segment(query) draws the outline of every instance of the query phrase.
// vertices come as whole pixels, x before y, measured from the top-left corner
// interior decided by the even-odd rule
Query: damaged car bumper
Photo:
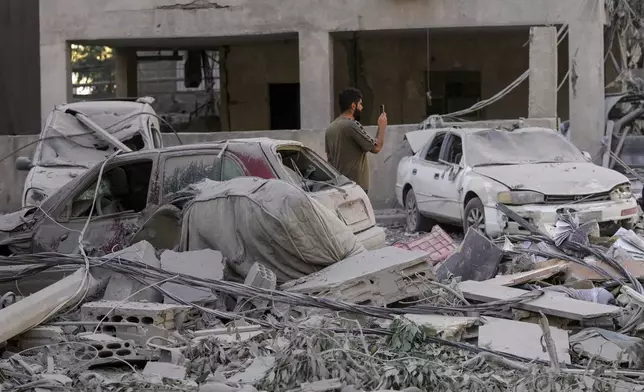
[[[358,241],[358,242],[362,243],[364,247],[368,250],[375,250],[384,247],[386,236],[385,232],[383,228],[376,226],[370,228],[358,233],[354,233]]]
[[[626,200],[614,201],[608,201],[562,205],[539,205],[507,206],[521,217],[537,226],[555,224],[559,213],[566,209],[577,215],[581,223],[592,221],[600,223],[630,220],[636,217],[638,213],[638,206],[634,197]],[[523,231],[519,224],[511,220],[494,206],[485,206],[486,218],[486,229],[489,237],[497,237],[504,234],[517,234]]]

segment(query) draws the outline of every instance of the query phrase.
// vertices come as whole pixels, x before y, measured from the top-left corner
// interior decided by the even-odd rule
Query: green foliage
[[[111,48],[103,46],[88,46],[71,44],[72,79],[74,84],[88,85],[74,90],[83,95],[104,96],[113,96],[116,90],[115,79],[115,72],[113,52]]]

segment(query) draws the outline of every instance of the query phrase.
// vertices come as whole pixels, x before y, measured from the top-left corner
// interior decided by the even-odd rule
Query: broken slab
[[[251,339],[253,337],[264,333],[261,326],[257,325],[247,325],[249,326],[244,326],[203,330],[196,331],[192,334],[196,337],[192,342],[197,342],[211,337],[215,337],[224,341],[231,343],[236,342],[240,342]]]
[[[393,247],[386,247],[376,250],[368,251],[341,261],[305,277],[283,284],[281,288],[287,291],[309,294],[359,303],[371,303],[381,305],[386,305],[421,293],[426,290],[423,280],[434,279],[432,268],[425,260],[427,253],[418,251],[409,251]]]
[[[447,279],[450,274],[459,277],[463,280],[484,281],[492,278],[496,275],[499,264],[503,256],[503,250],[497,246],[489,239],[482,234],[475,230],[470,228],[467,233],[463,241],[457,250],[443,262],[436,267],[436,277],[441,281]]]
[[[597,358],[609,363],[619,362],[625,364],[632,362],[636,368],[641,368],[644,361],[644,340],[640,338],[626,335],[617,332],[596,328],[588,328],[570,337],[571,350],[584,357],[593,359]]]
[[[112,272],[103,299],[109,301],[121,301],[126,300],[136,302],[144,301],[151,302],[163,302],[163,295],[153,288],[148,288],[138,293],[137,292],[148,285],[129,278],[125,275]],[[128,260],[141,262],[155,268],[161,268],[161,262],[157,257],[154,247],[146,241],[141,241],[125,249],[105,256],[106,258],[110,258],[112,262],[118,262],[118,260]]]
[[[517,303],[510,305],[513,308],[537,312],[541,311],[545,314],[580,321],[598,318],[607,317],[613,318],[618,316],[623,311],[619,307],[588,302],[572,299],[565,296],[560,293],[552,292],[545,292],[542,296],[528,302]],[[466,299],[482,302],[489,302],[513,299],[530,292],[525,290],[494,285],[486,282],[467,281],[459,284],[459,289]]]
[[[161,254],[160,263],[162,269],[173,273],[177,273],[207,279],[219,280],[223,279],[224,273],[224,262],[221,252],[208,249],[203,250],[184,252],[176,252],[167,250]],[[168,291],[176,296],[189,302],[196,302],[211,301],[217,299],[211,290],[207,289],[168,282],[163,284],[162,288]],[[165,295],[163,302],[167,304],[178,304],[178,302]]]
[[[534,281],[537,281],[547,279],[562,272],[567,270],[569,263],[563,262],[559,262],[559,263],[530,271],[500,276],[484,281],[487,283],[500,286],[515,286]]]
[[[566,282],[582,280],[601,281],[611,280],[605,276],[598,273],[583,265],[575,263],[570,263],[569,267],[566,272]],[[636,279],[640,279],[644,278],[644,261],[629,259],[617,261]],[[609,273],[611,276],[624,279],[623,275],[606,263],[599,260],[592,260],[584,259],[588,264],[593,265],[602,269]]]
[[[61,327],[53,326],[38,326],[14,338],[17,342],[17,347],[22,350],[26,350],[31,348],[48,345],[53,345],[67,341],[63,330]]]
[[[485,324],[478,329],[478,346],[526,358],[550,361],[549,354],[542,349],[541,340],[543,332],[540,326],[535,324],[489,317],[483,317]],[[554,327],[550,327],[550,332],[555,344],[559,361],[568,364],[572,363],[568,352],[569,346],[568,335],[567,331]]]
[[[274,356],[259,356],[254,358],[251,364],[242,372],[236,374],[227,379],[227,382],[246,384],[254,384],[261,380],[272,368],[276,361]]]
[[[460,340],[469,339],[477,336],[478,325],[482,324],[480,317],[463,317],[455,316],[433,315],[427,315],[405,314],[403,317],[408,320],[419,326],[424,326],[429,327],[436,331],[437,336],[445,339],[454,340]]]
[[[145,367],[142,373],[144,376],[151,377],[158,377],[171,379],[178,380],[184,380],[187,374],[187,370],[185,366],[175,365],[170,363],[162,362],[148,362]]]
[[[425,252],[429,255],[426,260],[429,264],[435,265],[443,261],[448,257],[456,250],[457,246],[452,238],[439,226],[435,225],[432,229],[431,232],[419,238],[411,240],[407,242],[399,242],[393,245],[395,247],[411,251],[416,250]]]

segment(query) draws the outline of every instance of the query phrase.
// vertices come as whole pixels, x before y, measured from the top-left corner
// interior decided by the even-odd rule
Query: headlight
[[[545,199],[543,194],[537,192],[531,191],[507,191],[503,192],[499,192],[497,195],[497,201],[502,204],[514,205],[535,204],[543,203]]]
[[[614,188],[610,193],[610,197],[612,201],[628,200],[629,199],[633,196],[632,194],[631,187],[628,183],[624,185],[620,185]]]
[[[32,188],[27,191],[25,197],[24,206],[39,206],[48,196],[46,193],[38,189]]]

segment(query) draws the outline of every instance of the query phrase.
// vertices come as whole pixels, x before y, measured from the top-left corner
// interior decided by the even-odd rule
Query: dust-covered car
[[[146,149],[155,149],[163,147],[158,118],[151,105],[153,98],[144,97],[134,100],[103,100],[76,102],[55,107],[48,117],[41,133],[33,158],[19,157],[16,161],[17,170],[29,171],[24,186],[22,198],[22,206],[38,206],[59,188],[120,149],[136,151]],[[83,122],[89,120],[89,126]]]
[[[506,233],[520,232],[520,226],[497,209],[497,203],[503,204],[534,225],[555,224],[558,214],[566,211],[578,216],[581,222],[593,220],[605,227],[616,224],[629,226],[638,213],[638,206],[631,192],[629,180],[620,173],[591,163],[585,155],[558,132],[543,128],[527,128],[510,131],[493,129],[463,129],[452,128],[416,131],[406,134],[414,155],[402,159],[398,167],[396,183],[397,200],[406,208],[408,230],[424,230],[429,218],[444,222],[460,224],[466,231],[470,226],[493,237]]]
[[[64,253],[73,253],[78,250],[78,239],[90,213],[98,185],[94,212],[83,237],[86,247],[97,249],[102,253],[109,253],[122,247],[145,220],[146,212],[153,211],[167,202],[168,198],[189,186],[205,179],[224,181],[243,176],[285,180],[302,188],[345,223],[368,250],[384,246],[385,236],[384,230],[376,225],[374,213],[368,197],[360,187],[339,173],[313,151],[297,141],[283,141],[261,138],[230,140],[220,143],[179,146],[155,150],[143,150],[119,155],[107,161],[99,184],[98,180],[103,163],[97,165],[65,185],[41,204],[41,209],[31,208],[0,217],[0,247],[11,245],[11,249],[4,249],[4,253],[54,251]]]

